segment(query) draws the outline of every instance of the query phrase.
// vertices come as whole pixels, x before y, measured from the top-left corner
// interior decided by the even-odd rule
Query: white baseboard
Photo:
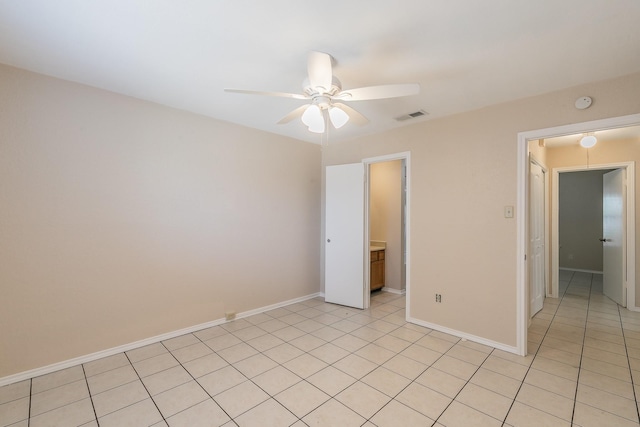
[[[559,268],[559,270],[570,271],[577,272],[581,272],[595,274],[603,274],[603,271],[589,270],[583,269],[565,268]]]
[[[96,352],[31,370],[26,371],[0,378],[0,387],[57,371],[81,364],[86,363],[116,354],[135,349],[197,331],[227,323],[226,319],[223,318],[148,338],[134,342]],[[236,319],[243,318],[307,300],[324,295],[323,293],[316,293],[282,302],[259,308],[243,312],[236,315]]]
[[[386,292],[399,295],[405,295],[406,291],[407,290],[401,289],[403,290],[398,289],[384,287],[380,290],[383,292]]]
[[[407,317],[406,321],[441,332],[449,334],[464,339],[508,352],[519,355],[518,348],[514,346],[510,346],[502,343],[490,340],[470,334],[455,330],[431,323],[422,321],[418,319]]]

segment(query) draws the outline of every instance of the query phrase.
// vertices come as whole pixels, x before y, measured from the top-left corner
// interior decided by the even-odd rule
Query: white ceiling
[[[370,85],[418,82],[422,89],[419,95],[396,99],[353,102],[349,104],[372,120],[364,128],[349,124],[329,135],[333,142],[524,97],[640,71],[640,0],[361,0],[357,1],[249,0],[0,0],[0,62],[290,137],[317,143],[321,140],[298,121],[276,126],[277,121],[305,101],[225,93],[225,87],[298,93],[306,76],[306,54],[313,49],[329,53],[337,60],[333,70],[345,89]],[[393,118],[422,109],[430,113],[427,117],[398,123]]]

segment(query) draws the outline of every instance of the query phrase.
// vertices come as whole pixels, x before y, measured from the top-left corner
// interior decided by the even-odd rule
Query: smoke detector
[[[592,98],[587,96],[585,96],[578,98],[575,102],[575,107],[580,110],[583,110],[589,108],[592,104]]]

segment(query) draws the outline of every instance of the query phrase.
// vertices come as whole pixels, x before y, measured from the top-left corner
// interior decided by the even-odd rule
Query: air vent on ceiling
[[[396,121],[404,121],[428,115],[428,113],[423,110],[420,110],[415,112],[403,115],[395,118]]]

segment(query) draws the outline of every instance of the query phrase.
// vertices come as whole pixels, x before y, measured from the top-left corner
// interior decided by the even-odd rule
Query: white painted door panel
[[[603,175],[603,293],[617,303],[626,307],[626,299],[624,265],[625,251],[625,213],[626,205],[625,182],[625,169],[618,169]]]
[[[530,301],[530,316],[532,317],[543,308],[545,293],[545,271],[546,267],[545,262],[545,180],[546,176],[545,172],[538,164],[531,162],[530,167],[530,255],[529,271]]]
[[[325,237],[325,300],[329,302],[362,309],[364,305],[364,268],[365,264],[364,219],[364,163],[330,166],[326,167]]]

